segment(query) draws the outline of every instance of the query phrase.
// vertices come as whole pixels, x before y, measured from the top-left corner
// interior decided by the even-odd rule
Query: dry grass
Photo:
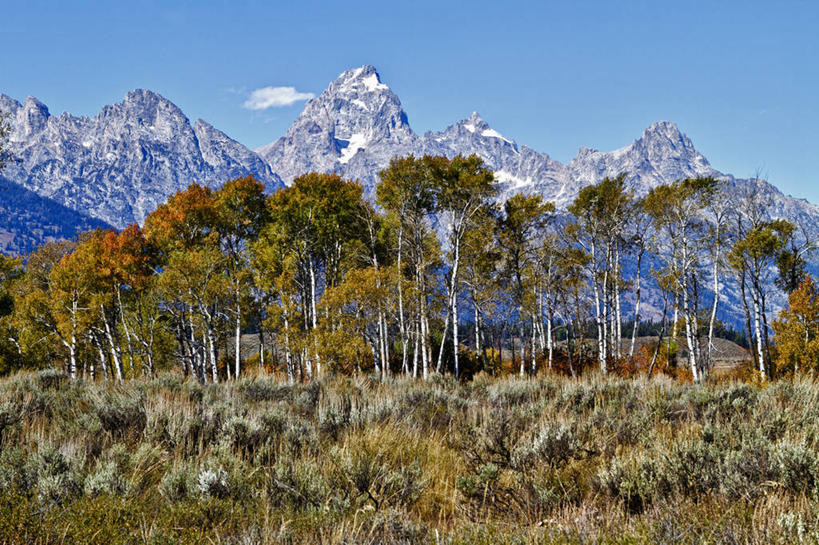
[[[203,386],[171,374],[123,385],[72,383],[59,373],[18,374],[0,381],[0,543],[517,543],[819,543],[819,384],[808,378],[762,386],[733,382],[695,386],[660,376],[653,380],[588,377],[577,380],[548,375],[532,380],[479,376],[464,385],[439,376],[425,383],[403,380],[382,383],[363,378],[336,378],[308,385],[286,385],[264,375],[226,384]]]

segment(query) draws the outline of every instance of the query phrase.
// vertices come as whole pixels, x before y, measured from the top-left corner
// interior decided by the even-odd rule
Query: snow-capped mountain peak
[[[335,86],[335,92],[340,92],[342,89],[347,90],[349,89],[358,92],[370,92],[389,91],[389,87],[382,82],[378,73],[374,67],[369,65],[348,70],[339,75],[336,81],[331,84],[331,87]]]
[[[314,170],[324,172],[341,171],[355,174],[369,172],[375,166],[365,157],[378,157],[388,161],[389,157],[408,151],[406,144],[418,139],[411,129],[398,97],[383,82],[373,66],[363,66],[345,71],[317,97],[307,102],[302,113],[282,138],[257,150],[287,183],[300,174]]]

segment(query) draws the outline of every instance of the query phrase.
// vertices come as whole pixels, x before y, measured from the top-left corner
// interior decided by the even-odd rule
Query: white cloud
[[[243,105],[244,108],[252,110],[264,110],[270,108],[288,106],[300,101],[308,100],[314,97],[314,93],[307,93],[299,92],[293,87],[273,87],[269,86],[252,91],[250,95]]]

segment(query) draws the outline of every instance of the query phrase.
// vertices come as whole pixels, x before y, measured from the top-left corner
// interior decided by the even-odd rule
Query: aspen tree
[[[502,213],[498,220],[497,229],[498,246],[502,249],[501,255],[503,271],[512,291],[514,304],[517,308],[521,337],[523,337],[523,326],[526,314],[530,314],[532,325],[532,333],[534,337],[534,323],[538,319],[531,310],[526,308],[528,302],[533,305],[535,303],[526,297],[534,291],[529,287],[534,285],[534,273],[539,264],[538,253],[549,217],[554,210],[553,204],[545,202],[537,195],[528,196],[523,194],[518,194],[511,197],[504,203]],[[525,372],[525,363],[522,351],[519,372],[522,377]]]

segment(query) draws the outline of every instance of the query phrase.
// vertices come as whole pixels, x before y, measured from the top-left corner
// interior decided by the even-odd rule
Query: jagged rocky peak
[[[473,111],[471,115],[467,118],[457,123],[467,130],[474,133],[484,130],[489,128],[489,125],[481,117],[477,111]]]
[[[111,108],[121,107],[126,111],[133,113],[144,112],[152,112],[150,113],[165,111],[182,117],[186,117],[180,108],[163,96],[153,91],[145,89],[136,89],[128,92],[122,102],[108,107]]]
[[[7,115],[14,115],[18,109],[22,106],[18,101],[7,95],[0,93],[0,111]]]
[[[626,172],[629,186],[641,195],[657,185],[688,177],[720,175],[709,164],[705,157],[697,151],[692,142],[673,122],[661,121],[652,124],[643,131],[642,135],[630,145],[610,152],[604,152],[584,147],[580,148],[577,155],[570,163],[571,177],[583,184],[594,183],[607,176],[615,176]]]
[[[367,92],[390,91],[389,87],[382,82],[380,76],[375,68],[370,65],[367,65],[356,68],[350,69],[340,74],[338,78],[328,86],[328,91],[333,92],[339,92],[343,90],[351,89],[358,93]]]
[[[674,151],[678,154],[696,154],[697,152],[691,140],[684,134],[679,129],[676,124],[668,121],[661,121],[652,124],[644,130],[643,135],[634,143],[653,150],[662,149]]]
[[[511,145],[516,148],[513,141],[505,137],[497,131],[491,128],[489,124],[483,119],[477,111],[473,111],[471,115],[448,128],[443,134],[446,136],[452,136],[457,135],[477,138],[498,140],[501,143],[506,143]]]
[[[121,102],[103,107],[95,117],[50,116],[44,104],[30,97],[21,105],[10,99],[3,99],[0,105],[14,112],[10,120],[12,127],[12,153],[19,160],[5,166],[3,177],[41,196],[117,227],[140,221],[170,195],[194,181],[215,187],[231,178],[253,175],[273,189],[280,187],[280,180],[259,156],[206,124],[197,125],[198,133],[179,107],[153,91],[138,89],[128,93]]]
[[[172,102],[156,92],[143,89],[137,89],[127,93],[123,101],[112,105],[104,106],[98,117],[104,122],[145,131],[151,131],[152,137],[165,141],[180,137],[180,133],[191,134],[190,122],[181,109]]]
[[[351,140],[351,145],[357,139],[389,138],[392,132],[410,132],[407,117],[398,98],[387,85],[383,83],[374,67],[368,65],[345,71],[318,97],[308,103],[303,114],[323,128],[331,130],[336,138]]]
[[[17,112],[17,122],[20,128],[21,133],[18,138],[32,135],[45,129],[50,115],[49,111],[46,105],[32,96],[28,96],[21,107]]]
[[[365,169],[362,160],[363,154],[373,154],[380,158],[408,152],[417,138],[411,129],[399,99],[382,80],[373,66],[363,66],[345,71],[317,97],[307,102],[303,111],[283,137],[257,150],[273,167],[282,179],[289,182],[298,175],[311,171],[331,172],[336,171],[353,176],[361,176]]]

